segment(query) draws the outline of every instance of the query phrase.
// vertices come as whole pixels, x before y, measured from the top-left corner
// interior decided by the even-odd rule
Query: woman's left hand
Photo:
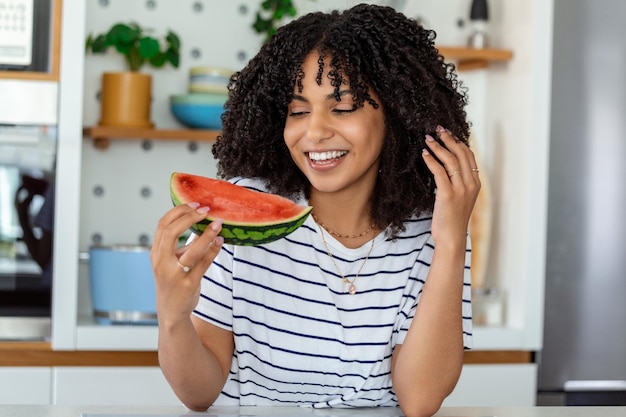
[[[476,161],[474,154],[466,144],[457,140],[453,134],[445,128],[438,126],[437,133],[443,145],[429,135],[425,136],[428,149],[423,149],[423,158],[428,168],[433,174],[437,190],[433,214],[432,227],[433,239],[437,245],[462,241],[465,242],[470,217],[481,186]]]

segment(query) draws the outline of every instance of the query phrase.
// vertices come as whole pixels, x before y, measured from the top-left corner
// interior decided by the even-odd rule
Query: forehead
[[[335,54],[318,49],[314,49],[307,54],[296,71],[295,83],[292,91],[297,94],[302,93],[305,85],[312,86],[316,85],[321,87],[332,88],[334,96],[337,101],[341,101],[341,91],[350,91],[358,106],[362,105],[366,101],[375,106],[378,101],[378,96],[364,76],[360,72],[359,63],[353,63],[351,64],[341,57]]]
[[[332,56],[323,54],[318,51],[313,51],[305,56],[297,71],[296,83],[296,87],[300,85],[315,82],[320,86],[328,86],[339,87],[349,85],[349,80],[345,72],[343,63],[333,61]]]
[[[331,64],[331,57],[321,55],[317,52],[313,52],[306,55],[300,65],[300,69],[306,73],[306,75],[315,74],[323,72],[327,73],[329,71]]]

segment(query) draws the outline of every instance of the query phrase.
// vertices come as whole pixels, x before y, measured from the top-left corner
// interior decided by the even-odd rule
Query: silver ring
[[[454,171],[449,171],[448,174],[449,177],[451,177],[459,173],[461,171],[457,170],[452,170]]]
[[[190,271],[191,267],[188,266],[183,264],[178,260],[177,259],[177,264],[181,267],[184,272],[186,273]]]

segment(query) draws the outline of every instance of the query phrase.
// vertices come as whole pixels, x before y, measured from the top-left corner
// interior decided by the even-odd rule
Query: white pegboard
[[[109,149],[103,151],[94,148],[89,139],[85,139],[82,156],[80,249],[85,252],[92,243],[111,244],[151,243],[158,218],[171,206],[168,185],[171,172],[182,171],[215,177],[216,168],[209,143],[192,143],[185,141],[150,141],[149,149],[145,149],[141,140],[112,140]],[[87,0],[86,34],[105,33],[114,23],[136,21],[143,27],[152,28],[154,36],[163,37],[169,28],[181,37],[181,64],[177,69],[167,65],[159,70],[145,66],[142,71],[153,75],[152,120],[158,128],[178,128],[182,127],[171,115],[169,107],[169,95],[186,93],[189,68],[200,66],[215,66],[236,70],[241,69],[257,51],[264,38],[250,28],[262,0],[217,1],[213,0]],[[439,39],[456,39],[462,32],[455,22],[467,15],[469,0],[447,0],[437,7],[424,0],[388,1],[378,0],[370,3],[400,5],[407,15],[424,19],[425,23],[439,23]],[[87,54],[85,62],[83,120],[85,126],[97,125],[100,108],[98,97],[102,72],[125,70],[125,64],[122,56],[112,51],[102,55]],[[296,0],[300,15],[312,11],[349,7],[360,1]],[[189,150],[190,145],[198,147],[194,153]]]
[[[211,144],[207,142],[112,140],[109,148],[104,151],[97,149],[87,140],[84,145],[83,153],[80,243],[82,250],[86,250],[92,243],[110,244],[151,244],[158,219],[172,206],[168,186],[171,173],[175,171],[189,172],[212,177],[216,175],[216,165],[211,153]]]

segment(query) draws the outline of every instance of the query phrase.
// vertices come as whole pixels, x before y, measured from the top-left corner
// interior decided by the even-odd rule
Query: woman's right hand
[[[189,203],[176,206],[167,212],[158,222],[153,245],[150,254],[156,286],[156,306],[160,324],[170,325],[189,318],[198,301],[200,290],[200,282],[205,272],[216,256],[223,243],[223,238],[218,235],[221,229],[221,220],[213,221],[201,236],[196,237],[189,245],[178,248],[179,237],[194,224],[204,219],[209,207],[200,207],[198,203]]]

